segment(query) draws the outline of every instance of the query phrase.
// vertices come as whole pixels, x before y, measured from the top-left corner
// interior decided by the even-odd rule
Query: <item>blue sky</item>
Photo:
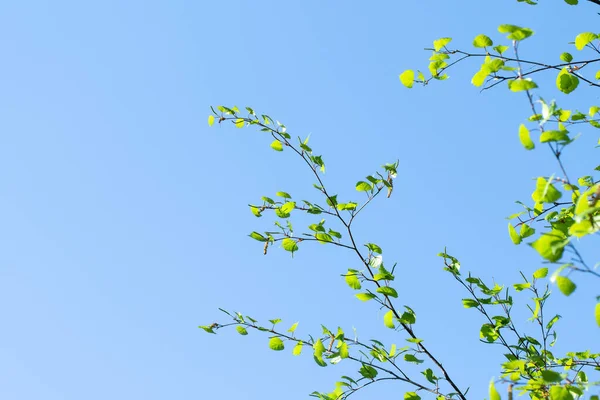
[[[196,326],[223,319],[217,307],[241,311],[258,319],[283,318],[286,325],[300,320],[298,334],[318,333],[321,322],[329,327],[357,328],[360,337],[403,341],[382,327],[382,313],[372,304],[358,302],[339,276],[357,263],[350,255],[325,246],[304,246],[292,260],[280,248],[263,257],[261,245],[245,236],[251,231],[271,229],[271,218],[254,219],[246,205],[282,189],[300,198],[317,199],[310,175],[290,154],[273,152],[264,133],[205,124],[210,105],[248,105],[285,123],[292,135],[311,136],[311,144],[327,163],[326,182],[332,191],[357,198],[353,184],[386,162],[401,161],[395,193],[390,200],[378,200],[356,223],[360,241],[380,243],[387,261],[399,261],[400,304],[409,304],[418,312],[418,331],[463,387],[472,386],[472,397],[482,397],[503,356],[497,349],[478,343],[479,317],[460,306],[463,294],[444,271],[436,254],[445,246],[462,261],[464,269],[504,284],[518,282],[518,269],[530,273],[541,266],[532,250],[512,245],[506,233],[506,216],[518,210],[514,200],[529,200],[534,177],[559,172],[548,151],[525,152],[517,141],[517,126],[529,115],[526,99],[502,89],[481,93],[468,83],[477,66],[469,63],[451,72],[450,81],[408,91],[398,82],[398,74],[408,68],[426,68],[428,53],[422,50],[438,37],[452,36],[456,45],[467,49],[476,34],[486,33],[501,42],[495,27],[502,23],[525,24],[537,32],[522,48],[523,55],[555,60],[581,30],[592,29],[598,18],[592,5],[569,7],[559,3],[528,7],[512,1],[483,5],[481,1],[372,2],[368,3],[155,1],[53,2],[8,2],[0,6],[0,172],[0,299],[4,307],[0,337],[0,397],[8,399],[104,399],[305,398],[312,390],[328,390],[347,367],[320,369],[308,355],[297,358],[267,349],[267,337],[253,333],[241,338],[231,329],[212,338]],[[593,305],[592,283],[583,282],[574,296],[551,303],[563,317],[560,343],[598,343],[589,310],[572,310]],[[596,166],[591,148],[598,133],[584,130],[582,140],[565,157],[576,177]],[[598,98],[584,87],[572,103],[585,109]],[[401,392],[408,388],[384,384],[357,397]],[[545,97],[567,102],[567,98],[551,89],[552,76]]]

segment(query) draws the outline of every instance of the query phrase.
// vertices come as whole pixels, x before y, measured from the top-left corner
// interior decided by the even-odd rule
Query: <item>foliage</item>
[[[600,35],[585,31],[573,39],[574,53],[557,54],[558,63],[547,63],[521,57],[520,45],[535,33],[532,29],[504,23],[497,30],[507,38],[495,46],[492,37],[482,34],[474,36],[472,52],[451,47],[452,39],[447,37],[434,40],[427,72],[408,70],[400,74],[400,82],[408,88],[448,78],[447,70],[470,59],[480,61],[470,83],[487,91],[505,82],[510,91],[526,97],[531,113],[519,127],[515,135],[526,150],[534,150],[536,145],[546,147],[556,162],[561,175],[539,176],[532,186],[531,201],[517,202],[523,209],[509,216],[508,237],[516,245],[527,243],[547,265],[528,275],[520,272],[520,280],[512,285],[491,284],[478,277],[461,273],[459,260],[445,251],[439,254],[450,277],[465,290],[464,307],[476,311],[483,321],[479,334],[482,342],[501,346],[506,359],[499,369],[499,378],[489,384],[489,397],[493,400],[502,398],[497,385],[506,384],[510,397],[513,389],[534,399],[570,400],[586,396],[596,400],[599,396],[590,394],[600,383],[587,376],[600,369],[600,354],[589,350],[554,354],[553,349],[557,336],[556,325],[562,316],[551,314],[546,305],[554,286],[566,297],[574,293],[580,274],[599,279],[597,269],[583,259],[577,248],[578,240],[595,240],[600,229],[600,182],[597,177],[600,166],[575,180],[569,177],[562,156],[567,147],[575,144],[578,136],[571,132],[576,127],[600,128],[599,107],[594,105],[586,112],[561,107],[554,101],[546,101],[538,95],[540,87],[533,79],[542,73],[554,73],[556,89],[567,95],[579,90],[581,81],[592,87],[600,87],[600,72],[586,73],[600,62]],[[399,162],[384,164],[379,172],[358,181],[354,187],[363,200],[340,199],[324,183],[325,161],[309,145],[309,138],[292,138],[285,125],[248,107],[243,112],[236,107],[218,106],[208,118],[208,124],[230,122],[237,128],[255,127],[271,136],[270,148],[279,152],[288,152],[302,160],[314,178],[319,200],[299,201],[286,192],[277,192],[275,199],[266,196],[249,207],[256,217],[271,211],[278,219],[273,230],[251,232],[249,236],[262,244],[264,253],[277,242],[293,256],[312,241],[351,251],[357,258],[357,267],[343,274],[345,282],[360,301],[373,303],[384,310],[383,326],[396,331],[405,343],[401,345],[374,340],[364,341],[349,337],[341,328],[331,330],[323,325],[320,334],[297,336],[297,322],[288,329],[278,327],[282,320],[270,320],[268,325],[241,313],[222,310],[232,320],[199,327],[210,333],[234,325],[240,335],[244,335],[253,330],[264,332],[269,336],[268,346],[277,352],[290,347],[293,355],[310,351],[316,364],[322,367],[343,362],[355,363],[355,376],[342,376],[329,393],[313,392],[312,397],[326,400],[345,398],[361,389],[383,380],[395,380],[411,385],[413,390],[404,394],[404,399],[417,400],[427,393],[439,399],[466,399],[468,390],[459,385],[417,333],[417,314],[410,306],[395,304],[400,287],[395,284],[394,267],[384,260],[382,247],[374,243],[356,244],[353,223],[364,208],[383,193],[389,198],[393,192]],[[529,292],[529,303],[516,305],[530,309],[530,322],[540,329],[535,337],[525,333],[513,316],[514,292]],[[296,231],[290,221],[295,213],[304,213],[319,220]],[[600,325],[600,302],[591,317]],[[416,365],[421,370],[416,375],[408,365]],[[577,5],[577,0],[564,0],[568,5]],[[530,4],[536,4],[531,0],[518,0]]]

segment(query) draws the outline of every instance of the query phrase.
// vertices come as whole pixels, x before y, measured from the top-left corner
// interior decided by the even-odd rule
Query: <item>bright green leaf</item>
[[[293,253],[294,252],[298,250],[298,246],[295,240],[289,238],[285,238],[282,242],[282,246],[284,249],[285,250]]]
[[[576,285],[567,277],[561,276],[557,276],[556,279],[556,283],[559,289],[564,295],[568,296],[572,294],[575,290],[576,289]]]
[[[369,183],[363,181],[359,181],[356,185],[356,190],[359,191],[371,191],[373,188],[373,186]]]
[[[542,257],[551,262],[555,262],[562,258],[564,247],[568,242],[562,232],[557,230],[554,230],[550,232],[542,234],[537,240],[530,244]]]
[[[525,149],[529,150],[534,149],[535,146],[533,141],[531,140],[530,133],[526,126],[522,123],[519,128],[519,138],[521,143]]]
[[[575,90],[579,84],[579,78],[572,74],[568,72],[566,67],[561,70],[557,76],[556,83],[557,88],[563,93],[568,94]]]
[[[279,351],[283,350],[284,348],[284,344],[282,340],[278,337],[272,337],[269,341],[269,346],[272,350]]]
[[[394,314],[392,310],[389,310],[384,316],[384,325],[389,328],[392,329],[396,328],[395,327],[393,319],[394,319]]]
[[[397,298],[398,296],[397,292],[394,288],[387,286],[380,286],[382,287],[378,287],[376,291],[387,296]]]
[[[560,199],[563,194],[555,188],[553,184],[552,184],[543,177],[538,177],[536,183],[536,190],[532,194],[532,199],[537,203],[553,203]]]
[[[258,241],[265,242],[268,240],[268,239],[264,237],[264,236],[257,232],[252,232],[249,236],[254,239]]]
[[[496,388],[495,387],[494,381],[492,380],[489,385],[489,396],[490,400],[501,400],[501,398]]]
[[[553,400],[574,400],[573,396],[567,387],[559,386],[551,386],[550,389],[550,399]]]
[[[355,295],[359,300],[363,301],[367,301],[372,299],[376,297],[374,294],[370,293],[359,293]]]
[[[563,52],[560,56],[560,59],[565,62],[568,63],[570,63],[573,59],[573,58],[571,54],[567,52]]]
[[[477,48],[481,48],[493,45],[493,41],[487,36],[482,34],[479,34],[473,41],[473,46]]]
[[[245,327],[238,325],[236,328],[237,332],[241,335],[247,335],[248,333]]]
[[[441,38],[437,40],[434,41],[434,48],[436,52],[439,51],[445,46],[449,43],[451,42],[452,38],[447,37],[445,38]]]
[[[353,289],[358,290],[361,288],[361,284],[359,278],[358,280],[357,272],[358,271],[349,269],[347,275],[346,273],[345,279],[346,283]]]
[[[214,124],[215,119],[213,115],[209,115],[208,118],[208,125],[211,126]]]
[[[588,44],[599,37],[595,34],[590,32],[583,32],[585,33],[580,33],[575,39],[575,45],[577,49],[577,50],[581,50]]]
[[[509,235],[514,244],[516,245],[520,244],[522,240],[521,236],[517,233],[513,225],[512,225],[509,221],[508,226]]]
[[[300,322],[295,322],[288,330],[288,332],[292,332],[291,333],[295,332],[296,329],[299,323]]]
[[[300,355],[302,351],[303,346],[302,342],[297,342],[293,349],[293,355],[296,356]]]
[[[546,277],[548,273],[548,269],[546,266],[535,271],[533,275],[533,278],[538,279],[544,278]]]
[[[271,143],[270,147],[274,150],[279,151],[283,151],[283,147],[282,142],[276,139]]]
[[[399,77],[401,82],[404,86],[408,88],[412,88],[414,83],[414,75],[415,75],[413,70],[405,70]]]
[[[501,33],[508,33],[510,34],[506,37],[511,40],[516,40],[518,41],[523,40],[531,36],[534,32],[530,29],[508,24],[504,24],[499,26],[498,31]]]
[[[508,86],[511,91],[516,92],[524,91],[533,89],[538,87],[537,84],[529,79],[516,79],[514,80],[509,80],[508,82]]]
[[[239,118],[235,120],[234,123],[237,129],[238,128],[243,128],[244,126],[244,119],[240,118]]]

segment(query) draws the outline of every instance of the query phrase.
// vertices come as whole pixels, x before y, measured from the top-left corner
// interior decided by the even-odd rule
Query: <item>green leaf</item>
[[[264,242],[268,241],[268,239],[264,237],[264,236],[257,232],[252,232],[249,236],[254,239],[258,241]]]
[[[524,223],[521,226],[520,232],[519,234],[522,239],[526,238],[534,234],[535,233],[535,229],[532,228],[528,225]]]
[[[439,51],[445,46],[449,43],[451,42],[452,38],[446,37],[445,38],[441,38],[433,42],[435,51]]]
[[[295,322],[288,330],[288,332],[292,332],[291,333],[295,332],[296,329],[299,323],[300,322]]]
[[[514,284],[513,286],[516,291],[519,292],[529,288],[530,286],[531,288],[531,283],[520,283],[518,284]]]
[[[561,70],[557,76],[556,83],[557,88],[563,93],[568,94],[575,90],[579,84],[579,79],[575,76],[569,73],[566,67]]]
[[[524,91],[533,89],[538,87],[537,84],[529,79],[516,79],[514,80],[509,80],[508,82],[508,86],[511,91],[516,92]]]
[[[525,149],[530,150],[534,149],[535,146],[533,141],[531,140],[530,133],[526,126],[522,123],[519,128],[519,139],[521,143]]]
[[[368,248],[368,249],[374,253],[381,254],[382,254],[382,249],[377,245],[372,243],[368,243],[364,245]]]
[[[404,358],[405,361],[417,364],[423,363],[423,360],[418,359],[417,357],[412,354],[406,354],[405,353]]]
[[[521,236],[518,234],[512,224],[509,221],[508,225],[509,235],[513,243],[516,245],[520,244],[522,240]]]
[[[361,289],[361,284],[357,276],[358,271],[350,269],[349,269],[347,275],[346,273],[345,279],[346,283],[353,289],[357,290]]]
[[[544,278],[546,277],[548,273],[548,268],[546,267],[544,267],[539,269],[534,272],[533,277],[535,279],[539,279]]]
[[[562,258],[564,247],[568,242],[562,232],[557,230],[551,230],[553,231],[541,235],[537,240],[530,244],[542,257],[551,262],[555,262]]]
[[[598,326],[600,327],[600,303],[597,303],[595,307],[595,319]]]
[[[393,320],[394,318],[394,314],[392,310],[389,310],[384,316],[384,325],[389,328],[392,329],[396,328],[395,327]]]
[[[498,339],[499,335],[496,329],[493,325],[489,324],[485,324],[481,327],[480,332],[480,338],[485,339],[487,342],[492,343],[496,341]]]
[[[372,185],[368,183],[363,181],[359,181],[356,185],[356,190],[359,191],[370,191],[374,188],[373,187]]]
[[[297,342],[293,349],[293,355],[296,356],[300,355],[302,351],[303,346],[302,342]]]
[[[552,142],[556,142],[569,141],[568,132],[569,131],[554,130],[550,130],[548,131],[544,131],[540,136],[540,141],[541,143]]]
[[[560,373],[550,370],[543,370],[541,371],[542,379],[547,383],[552,383],[561,382],[563,378],[562,377]]]
[[[489,396],[490,400],[501,400],[501,398],[498,392],[495,387],[494,381],[492,380],[489,385]]]
[[[561,276],[557,276],[556,279],[556,283],[559,289],[564,295],[568,296],[572,294],[575,290],[576,289],[576,285],[567,277]]]
[[[234,123],[237,129],[238,128],[243,128],[244,126],[244,119],[240,118],[239,118],[235,120]]]
[[[583,32],[585,33],[580,33],[575,39],[575,46],[578,50],[582,50],[586,45],[590,43],[599,37],[595,34],[590,32]]]
[[[413,70],[407,70],[400,74],[399,78],[401,82],[404,86],[408,88],[412,88],[414,84],[414,75],[415,75]]]
[[[567,4],[572,5],[576,5],[578,4],[578,0],[564,0]]]
[[[199,326],[200,329],[202,329],[208,333],[216,334],[213,329],[213,326]]]
[[[567,387],[559,386],[554,386],[550,387],[550,399],[553,400],[574,400],[573,396]]]
[[[470,299],[462,299],[462,301],[464,308],[469,308],[478,307],[479,305],[479,304],[476,300]]]
[[[507,37],[509,39],[518,41],[523,40],[531,36],[534,32],[530,29],[508,24],[504,24],[499,26],[498,31],[501,33],[510,33]]]
[[[364,377],[369,379],[373,379],[377,376],[378,372],[376,369],[368,365],[364,364],[363,364],[359,371],[360,374]]]
[[[363,301],[367,301],[372,299],[376,297],[374,294],[370,293],[359,293],[355,295],[359,300]]]
[[[237,332],[241,335],[247,335],[248,333],[245,327],[238,325],[236,328]]]
[[[493,41],[487,36],[482,34],[479,35],[474,38],[473,42],[473,46],[477,48],[482,48],[487,46],[491,46],[493,45]]]
[[[209,115],[208,118],[208,123],[209,127],[213,125],[215,120],[214,116],[213,115]]]
[[[294,252],[298,250],[298,246],[295,240],[289,238],[285,238],[282,242],[282,246],[284,249],[285,250],[293,253]]]
[[[269,341],[269,346],[272,350],[279,351],[283,350],[284,348],[284,344],[282,340],[278,337],[272,337]]]
[[[573,59],[573,58],[571,54],[567,52],[563,52],[560,56],[560,59],[565,62],[568,63],[570,63]]]
[[[537,203],[553,203],[560,199],[563,194],[555,188],[549,181],[542,177],[538,177],[536,183],[536,190],[532,194],[532,199]]]
[[[287,202],[281,206],[280,209],[283,214],[288,214],[293,210],[294,210],[296,203],[294,202]]]
[[[414,392],[406,392],[404,395],[404,400],[419,400],[422,398],[419,396]]]
[[[376,292],[383,294],[387,296],[397,298],[398,296],[397,292],[394,288],[387,286],[382,286],[377,288]]]
[[[276,139],[271,143],[270,147],[274,150],[279,151],[283,151],[283,147],[282,142]]]
[[[342,342],[339,348],[339,354],[342,359],[348,358],[349,356],[349,352],[347,343],[343,342]]]
[[[499,53],[500,54],[501,54],[507,50],[508,50],[509,47],[504,45],[498,45],[493,47],[493,49]]]
[[[291,199],[291,195],[288,194],[288,193],[281,191],[280,191],[276,193],[276,196],[281,197],[288,199]]]

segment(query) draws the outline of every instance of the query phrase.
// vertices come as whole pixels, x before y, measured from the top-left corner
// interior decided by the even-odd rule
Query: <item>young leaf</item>
[[[213,115],[209,115],[208,118],[208,123],[209,127],[213,125],[215,119]]]
[[[283,151],[283,147],[282,142],[276,139],[271,143],[270,147],[274,150],[280,152]]]
[[[522,239],[521,237],[516,231],[512,224],[512,223],[509,222],[508,225],[509,235],[514,244],[517,245],[521,243]]]
[[[573,58],[571,54],[567,52],[563,52],[560,56],[560,59],[565,62],[568,63],[570,63],[573,59]]]
[[[284,344],[282,340],[278,337],[272,337],[269,341],[269,346],[272,350],[279,351],[283,350],[284,348]]]
[[[523,40],[531,36],[534,32],[530,29],[508,24],[504,24],[499,26],[498,31],[501,33],[510,33],[507,37],[509,39],[518,41]]]
[[[600,327],[600,303],[597,303],[595,307],[595,319],[598,326]]]
[[[557,88],[563,93],[568,94],[575,90],[579,84],[579,78],[572,74],[568,72],[566,67],[561,70],[557,76],[556,83]]]
[[[254,239],[258,241],[265,242],[268,240],[268,239],[264,237],[264,236],[257,232],[252,232],[249,236]]]
[[[568,296],[572,294],[575,290],[576,289],[576,285],[567,277],[561,276],[557,276],[556,279],[556,283],[559,289],[564,295]]]
[[[300,322],[295,322],[288,330],[288,332],[292,332],[291,333],[295,332],[296,329],[299,323]]]
[[[349,269],[347,275],[346,273],[345,279],[346,283],[353,289],[358,290],[361,288],[361,284],[357,276],[357,271],[355,270]]]
[[[476,36],[474,40],[473,41],[473,46],[477,48],[481,48],[494,45],[493,44],[493,42],[488,36],[481,34],[477,36]]]
[[[528,79],[516,79],[514,80],[509,80],[508,82],[508,86],[511,91],[516,92],[524,91],[533,89],[538,87],[536,83]]]
[[[434,48],[436,52],[440,51],[443,47],[447,45],[452,39],[453,38],[446,37],[445,38],[441,38],[437,40],[434,41]]]
[[[370,191],[374,188],[373,187],[372,185],[368,183],[363,181],[359,181],[356,185],[356,190],[359,191]]]
[[[285,250],[293,253],[294,252],[298,250],[298,248],[297,244],[295,240],[289,238],[285,238],[282,242],[282,246],[284,249]]]
[[[374,294],[368,293],[359,293],[355,295],[358,299],[364,302],[372,299],[376,297]]]
[[[406,392],[404,395],[404,400],[421,400],[421,397],[414,392]]]
[[[396,328],[395,327],[393,320],[394,316],[394,314],[392,310],[389,310],[384,316],[384,325],[389,328],[392,329]]]
[[[399,77],[401,82],[404,86],[408,88],[412,88],[414,83],[414,71],[412,70],[405,70]]]
[[[585,33],[580,33],[575,39],[575,46],[577,50],[581,50],[588,44],[599,37],[595,34],[590,32],[583,32]]]
[[[533,141],[531,139],[529,131],[525,125],[521,124],[519,128],[519,138],[521,143],[525,149],[530,150],[534,149],[535,146]]]
[[[492,380],[489,385],[489,396],[490,400],[501,400],[501,398],[498,392],[495,387],[494,381]]]
[[[397,298],[398,296],[397,292],[394,288],[386,286],[380,286],[382,287],[378,287],[376,291],[387,296]]]
[[[238,325],[236,328],[237,332],[241,335],[247,335],[248,333],[245,327]]]
[[[293,349],[293,355],[296,356],[300,355],[302,351],[303,346],[302,342],[297,342]]]
[[[546,277],[548,273],[548,268],[546,267],[544,267],[539,269],[534,272],[533,277],[535,279],[540,279]]]

